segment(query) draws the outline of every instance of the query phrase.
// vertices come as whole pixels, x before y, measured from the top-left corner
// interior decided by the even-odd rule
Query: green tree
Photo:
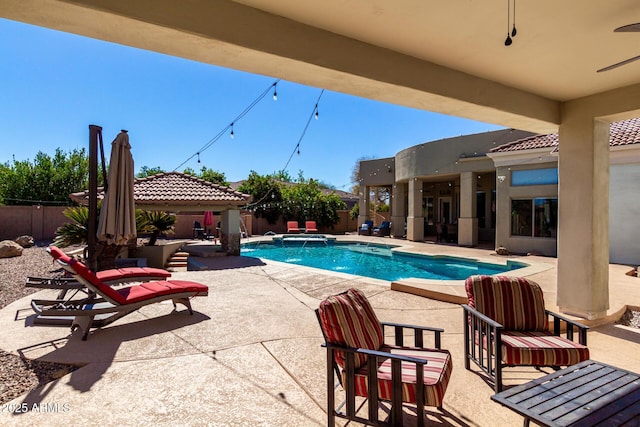
[[[27,205],[36,203],[47,204],[71,204],[69,194],[83,190],[87,187],[88,171],[88,157],[83,149],[76,149],[66,153],[58,147],[52,157],[42,152],[37,152],[33,162],[28,160],[18,161],[14,158],[12,163],[7,162],[0,167],[0,200],[4,203],[10,205]]]
[[[166,171],[165,170],[158,166],[154,167],[143,166],[140,168],[140,172],[135,176],[138,178],[143,178],[156,175],[157,174],[163,173]]]
[[[346,205],[336,193],[324,194],[318,181],[312,179],[306,180],[300,172],[298,181],[295,185],[285,186],[282,191],[284,200],[282,214],[285,220],[295,220],[302,222],[309,220],[316,220],[318,227],[331,227],[339,222],[338,210],[346,209]]]
[[[201,171],[198,177],[206,181],[221,185],[222,186],[228,187],[229,184],[224,173],[216,171],[212,169],[202,166]]]
[[[260,175],[256,172],[252,170],[247,179],[242,185],[238,187],[238,191],[243,193],[252,195],[253,201],[250,207],[252,208],[256,217],[262,217],[266,219],[269,224],[275,224],[281,215],[282,197],[282,183],[272,175]]]

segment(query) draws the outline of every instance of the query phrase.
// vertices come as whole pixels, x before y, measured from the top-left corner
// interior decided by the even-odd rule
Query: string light
[[[200,164],[201,162],[200,158],[200,154],[198,151],[197,156],[198,156],[197,160],[197,163]]]
[[[233,124],[239,121],[261,101],[266,95],[270,93],[272,87],[275,87],[280,80],[279,79],[271,84],[255,99],[239,114],[238,114],[230,125],[228,125],[217,134],[202,147],[201,147],[199,151],[193,154],[172,171],[176,171],[179,169],[192,159],[205,151],[218,141],[231,127],[231,136],[234,137],[233,128]]]
[[[234,123],[232,122],[230,126],[231,127],[230,136],[231,139],[234,139],[235,136],[234,131]]]
[[[273,100],[276,101],[277,101],[278,97],[277,92],[277,82],[273,84],[274,91],[273,92]]]
[[[318,120],[319,119],[319,115],[318,106],[316,103],[315,110],[315,120]]]
[[[323,88],[309,117],[302,133],[294,149],[284,167],[282,171],[286,170],[294,154],[297,152],[298,155],[300,155],[300,144],[306,133],[310,123],[315,114],[318,110],[318,105],[322,96],[324,92]]]

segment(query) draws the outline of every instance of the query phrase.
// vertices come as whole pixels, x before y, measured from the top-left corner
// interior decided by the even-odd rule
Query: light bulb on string
[[[233,139],[234,139],[235,136],[234,131],[234,123],[231,123],[231,127],[230,138]]]
[[[319,118],[319,113],[317,104],[316,103],[315,116],[315,120],[318,120]]]
[[[197,155],[198,159],[197,157],[197,163],[200,164],[201,162],[200,158],[200,154],[198,151]]]
[[[273,98],[274,101],[277,101],[278,98],[277,93],[277,83],[274,83],[274,87]]]

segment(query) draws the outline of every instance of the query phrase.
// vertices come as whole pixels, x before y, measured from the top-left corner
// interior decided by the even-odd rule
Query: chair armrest
[[[419,365],[425,365],[429,362],[426,360],[403,355],[393,354],[389,352],[368,349],[343,346],[335,344],[329,343],[323,343],[322,346],[328,348],[341,351],[355,353],[363,354],[369,356],[386,358],[387,359],[394,359],[399,360],[403,362],[413,363]]]
[[[402,362],[415,364],[416,384],[424,384],[424,367],[428,362],[427,360],[375,350],[349,347],[327,343],[321,345],[327,348],[328,355],[327,360],[327,394],[332,414],[368,425],[382,425],[378,421],[379,396],[378,391],[378,359],[382,358],[391,362],[391,382],[392,394],[391,401],[392,419],[402,420],[402,400],[403,396],[402,387],[403,381]],[[368,420],[357,415],[356,402],[355,369],[355,353],[368,355],[365,367],[367,374],[367,397],[369,401],[368,406]],[[345,391],[345,400],[343,404],[346,408],[346,414],[334,411],[334,371],[336,372]],[[415,402],[418,413],[422,414],[425,402],[425,392],[424,387],[416,387],[416,393]],[[335,367],[335,351],[345,351],[345,365],[341,375]]]
[[[550,311],[545,309],[546,315],[553,317],[553,334],[560,336],[561,332],[561,323],[564,322],[566,323],[566,338],[573,341],[574,331],[575,327],[578,331],[578,342],[583,345],[587,346],[587,332],[589,327],[567,317]]]
[[[487,324],[492,327],[496,328],[503,329],[503,325],[490,318],[476,310],[476,309],[465,304],[462,305],[465,312],[472,318],[476,318]]]
[[[404,346],[404,329],[410,329],[414,331],[414,346],[420,348],[424,348],[424,331],[433,332],[435,335],[435,346],[437,349],[441,349],[441,335],[444,331],[444,329],[440,328],[420,326],[388,322],[381,322],[383,333],[383,340],[384,336],[385,326],[393,327],[395,332],[395,345],[400,346]]]

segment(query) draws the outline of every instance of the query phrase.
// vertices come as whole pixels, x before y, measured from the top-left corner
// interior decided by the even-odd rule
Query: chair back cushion
[[[490,318],[503,325],[505,330],[524,331],[545,331],[549,329],[548,318],[545,312],[544,298],[542,290],[538,284],[526,278],[501,276],[471,276],[466,280],[465,287],[467,292],[469,305]]]
[[[318,312],[323,333],[328,343],[352,347],[379,350],[383,343],[382,327],[370,304],[364,294],[357,289],[353,288],[338,295],[330,296],[320,303]],[[344,368],[345,358],[343,352],[339,351],[335,353],[338,365]],[[366,356],[357,354],[355,360],[355,367],[358,368],[366,362]]]

